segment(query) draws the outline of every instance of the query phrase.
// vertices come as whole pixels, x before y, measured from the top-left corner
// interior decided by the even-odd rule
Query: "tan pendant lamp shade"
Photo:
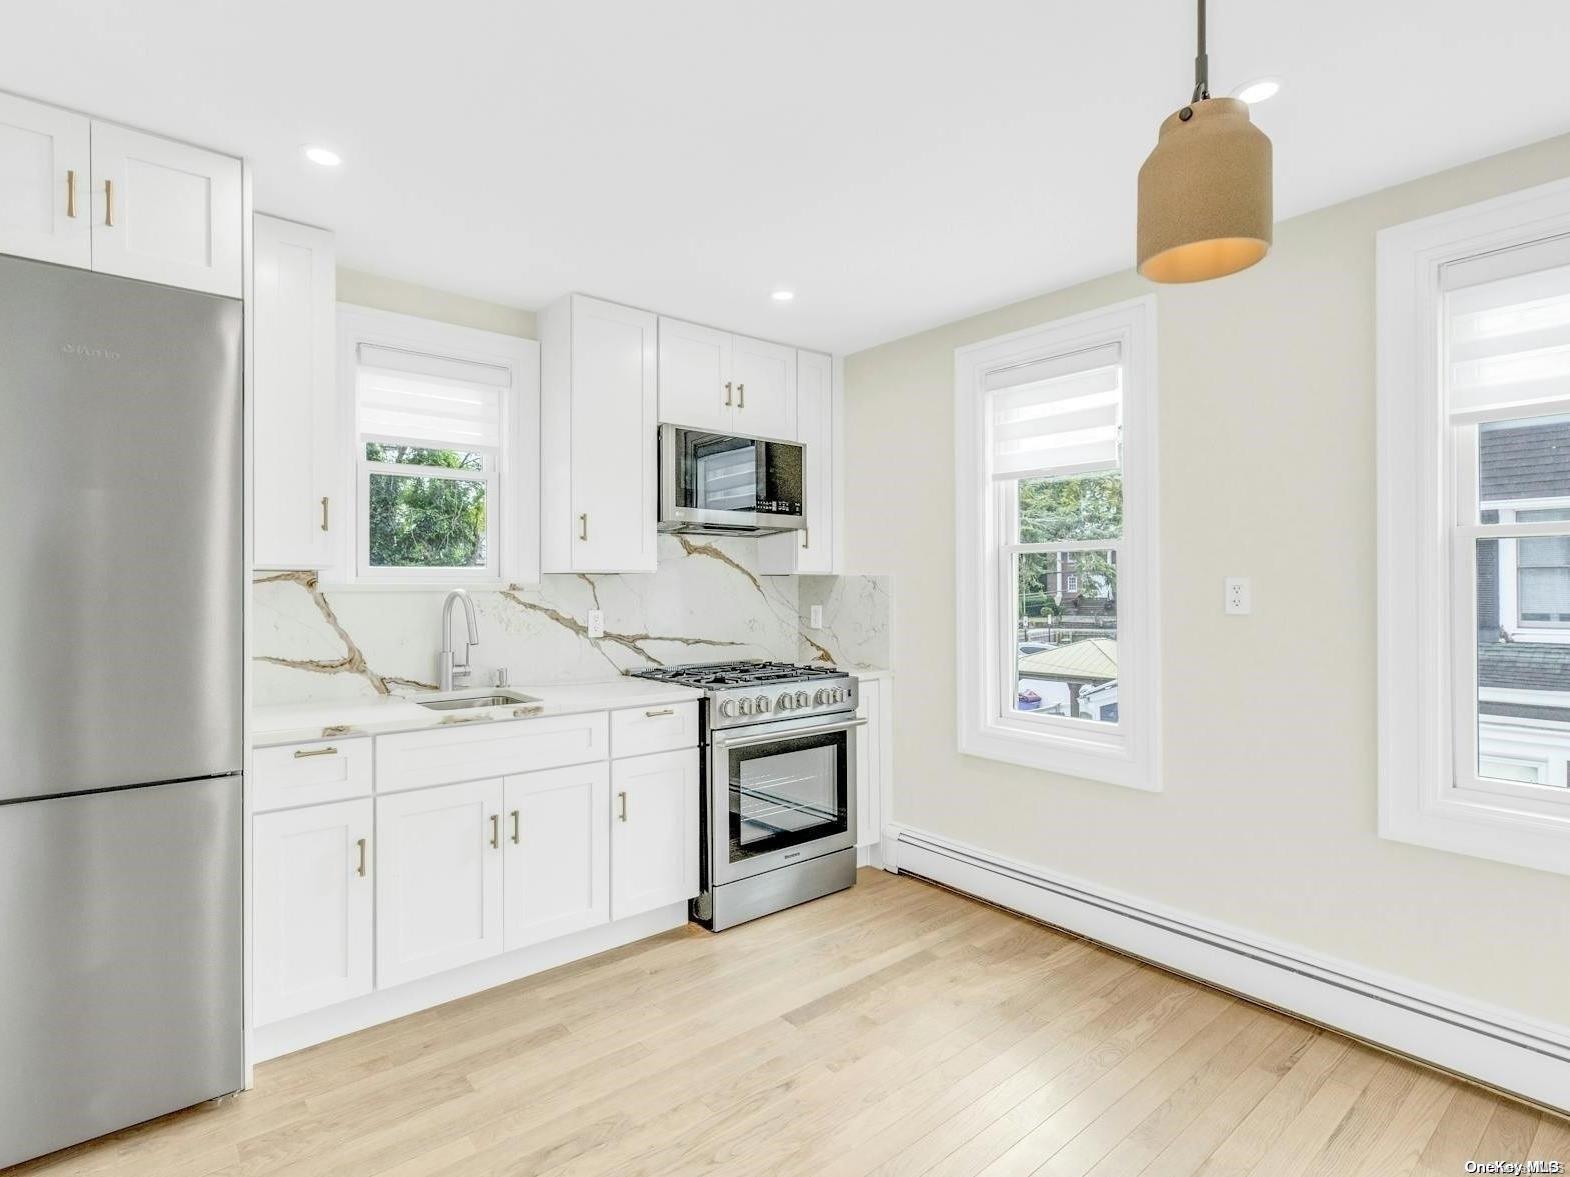
[[[1272,150],[1270,139],[1251,122],[1248,104],[1236,98],[1209,98],[1204,41],[1204,0],[1200,0],[1199,47],[1194,100],[1161,123],[1157,145],[1139,171],[1137,251],[1139,272],[1156,283],[1189,283],[1221,277],[1252,266],[1267,254],[1273,237]]]

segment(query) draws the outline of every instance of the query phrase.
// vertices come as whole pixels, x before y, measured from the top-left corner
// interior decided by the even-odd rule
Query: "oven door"
[[[711,741],[708,787],[710,885],[721,885],[854,845],[856,836],[855,779],[857,729],[867,721],[849,716],[825,722],[824,716],[758,726],[732,733],[716,732]]]
[[[766,533],[804,528],[803,446],[795,443],[711,433],[662,424],[659,436],[660,499],[659,522],[666,530],[707,526]]]

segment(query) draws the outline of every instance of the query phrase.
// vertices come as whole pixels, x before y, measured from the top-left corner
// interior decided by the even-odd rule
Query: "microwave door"
[[[699,510],[751,514],[757,509],[760,485],[760,446],[744,439],[695,434],[689,434],[691,455],[686,458],[694,485],[692,506]]]

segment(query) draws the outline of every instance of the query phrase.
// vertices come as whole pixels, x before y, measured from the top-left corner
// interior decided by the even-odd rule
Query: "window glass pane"
[[[1478,427],[1479,498],[1481,503],[1494,505],[1519,500],[1570,498],[1570,416],[1555,416],[1486,423]],[[1543,518],[1568,518],[1570,514],[1559,515],[1549,514]]]
[[[365,446],[365,456],[368,461],[386,463],[438,467],[479,472],[484,469],[484,459],[482,454],[475,452],[425,448],[417,446],[367,442]]]
[[[1121,537],[1123,508],[1122,480],[1118,472],[1110,472],[1051,479],[1025,479],[1018,482],[1019,543],[1045,543],[1080,540],[1116,539]]]
[[[481,568],[487,565],[486,536],[486,484],[478,480],[384,474],[372,472],[369,476],[369,563],[377,567]]]
[[[1099,550],[1086,552],[1030,553],[1015,556],[1017,611],[1013,708],[1018,712],[1056,715],[1109,723],[1118,722],[1116,558],[1112,551]]]
[[[1531,641],[1509,631],[1509,618],[1502,618],[1502,563],[1508,566],[1507,540],[1487,539],[1476,543],[1477,633],[1477,714],[1478,776],[1491,779],[1566,788],[1570,743],[1570,644],[1548,640],[1548,634]],[[1545,595],[1554,591],[1551,586],[1541,586]],[[1545,570],[1557,575],[1562,569]]]

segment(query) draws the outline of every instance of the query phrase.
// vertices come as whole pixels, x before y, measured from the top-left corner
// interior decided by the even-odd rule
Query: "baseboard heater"
[[[948,839],[908,828],[894,828],[884,832],[885,867],[928,880],[1063,929],[1211,985],[1555,1110],[1570,1111],[1570,1028],[1540,1022],[1411,982],[1170,910],[1075,879],[1057,876]]]

